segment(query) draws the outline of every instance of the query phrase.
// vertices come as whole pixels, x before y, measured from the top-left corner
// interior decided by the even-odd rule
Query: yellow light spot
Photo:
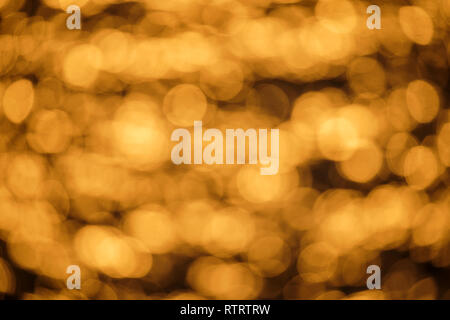
[[[143,242],[151,253],[155,253],[160,254],[168,252],[174,248],[175,240],[175,231],[174,226],[168,212],[153,210],[148,210],[144,208],[129,213],[125,218],[124,225],[124,229],[127,233]]]
[[[413,129],[416,125],[415,120],[411,116],[408,110],[407,98],[405,89],[396,89],[390,93],[387,103],[387,117],[391,124],[396,130],[403,131],[409,131]]]
[[[136,164],[149,165],[154,165],[159,164],[169,156],[167,141],[168,141],[168,135],[165,126],[157,112],[158,107],[153,101],[139,97],[130,97],[116,112],[113,123],[113,129],[114,139],[117,149],[129,160]]]
[[[230,61],[219,61],[221,62],[203,71],[200,75],[200,86],[210,98],[220,100],[228,100],[237,95],[243,86],[244,75],[243,72],[238,64]]]
[[[270,236],[255,240],[250,247],[248,253],[248,257],[251,269],[255,270],[260,276],[272,277],[278,275],[286,270],[291,261],[290,249],[281,238],[274,236]]]
[[[403,31],[408,38],[412,41],[416,43],[421,45],[425,45],[429,43],[432,39],[434,31],[433,23],[430,17],[425,10],[417,6],[405,6],[400,8],[399,13],[399,19],[400,25]]]
[[[432,204],[428,204],[422,209],[418,212],[414,218],[413,225],[413,237],[414,243],[418,246],[429,246],[437,243],[444,240],[449,226],[449,220],[444,210],[437,206]]]
[[[445,166],[450,166],[450,123],[445,123],[440,130],[437,139],[437,144],[440,158],[442,162]]]
[[[301,251],[297,264],[297,268],[301,277],[308,282],[322,282],[330,279],[336,271],[338,256],[334,249],[325,243],[318,242],[310,245]]]
[[[418,146],[410,149],[405,159],[404,170],[404,175],[407,181],[410,186],[416,189],[424,189],[430,185],[437,178],[438,172],[438,163],[436,158],[432,150],[426,147],[422,146]]]
[[[195,120],[202,120],[207,108],[207,103],[206,98],[202,91],[197,86],[189,84],[182,84],[171,89],[166,96],[164,100],[164,111],[169,121],[178,126],[193,126]]]
[[[6,90],[3,97],[3,104],[4,112],[6,116],[11,122],[15,123],[19,123],[23,121],[27,117],[31,110],[33,106],[34,100],[34,91],[32,83],[29,80],[23,79],[15,82],[10,85]]]
[[[436,91],[433,86],[426,82],[421,80],[412,81],[408,86],[406,93],[407,102],[409,111],[412,117],[417,121],[421,123],[426,123],[432,121],[436,116],[439,110],[439,97]]]
[[[372,143],[367,143],[366,145],[362,146],[355,150],[354,154],[350,158],[339,163],[339,167],[342,172],[344,176],[351,180],[356,182],[363,183],[367,182],[374,178],[381,168],[383,160],[383,154],[378,146]]]
[[[103,58],[102,69],[108,72],[112,72],[117,73],[123,71],[130,63],[133,57],[133,53],[131,49],[131,41],[127,34],[117,30],[106,29],[99,32],[99,34],[95,36],[96,41],[98,38],[97,44],[102,53]]]
[[[206,224],[203,236],[203,243],[205,248],[214,255],[221,257],[227,257],[244,251],[250,243],[254,235],[254,227],[250,215],[246,212],[238,208],[230,207],[214,214]]]
[[[438,293],[438,287],[435,281],[432,277],[430,277],[417,281],[408,291],[407,300],[436,300]]]
[[[352,3],[346,0],[320,0],[317,4],[315,8],[315,13],[320,23],[332,31],[340,33],[348,33],[354,29],[357,22],[357,18],[355,10]]]
[[[418,144],[416,140],[413,136],[408,133],[401,132],[393,135],[389,140],[386,147],[386,154],[385,154],[389,168],[392,172],[398,175],[402,176],[404,168],[404,160],[409,149],[415,146]]]
[[[65,112],[58,110],[42,110],[37,113],[32,122],[31,131],[27,136],[27,138],[30,144],[37,152],[48,153],[58,153],[63,151],[69,144],[72,133],[72,125],[69,118]]]
[[[243,167],[239,172],[237,178],[237,184],[240,194],[247,200],[254,203],[267,202],[276,199],[281,196],[283,188],[283,178],[285,177],[280,174],[272,175],[261,175],[258,167]]]
[[[211,257],[205,257],[197,260],[189,267],[187,278],[188,282],[194,289],[207,296],[211,296],[217,299],[252,299],[258,294],[260,287],[259,278],[254,275],[244,264],[236,263],[230,263]]]
[[[318,133],[318,147],[324,157],[331,160],[338,161],[342,161],[350,158],[358,146],[359,142],[358,132],[351,122],[344,118],[338,117],[336,118],[332,118],[323,123],[320,127]]]
[[[152,266],[152,257],[149,253],[145,252],[136,240],[124,237],[118,230],[111,227],[105,227],[88,225],[79,230],[75,236],[74,243],[75,249],[78,255],[86,265],[98,269],[111,277],[119,278],[126,277],[141,277],[148,273]]]
[[[208,222],[213,217],[214,208],[212,204],[208,202],[198,201],[194,201],[181,205],[177,210],[177,222],[178,232],[181,238],[186,242],[193,245],[199,245],[203,244],[204,238],[204,234],[206,233]]]
[[[354,126],[357,130],[358,134],[361,138],[365,138],[370,139],[376,137],[379,132],[379,124],[374,113],[368,108],[364,106],[356,104],[348,105],[343,107],[339,110],[338,114],[344,118],[349,120]]]
[[[84,88],[88,88],[94,83],[98,76],[99,70],[102,66],[102,60],[103,60],[101,51],[95,46],[87,44],[79,45],[71,49],[66,55],[63,62],[63,74],[65,81],[71,85]]]
[[[40,195],[42,191],[42,184],[45,177],[45,169],[43,161],[38,156],[31,156],[24,154],[11,157],[7,175],[7,185],[14,194],[20,198],[34,198]]]
[[[374,98],[380,95],[385,91],[386,81],[385,71],[379,62],[374,59],[363,57],[354,60],[348,68],[347,75],[351,88],[358,94],[365,98]]]

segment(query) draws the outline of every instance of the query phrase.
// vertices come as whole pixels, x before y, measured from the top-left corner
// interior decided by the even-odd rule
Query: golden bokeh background
[[[450,114],[449,110],[450,0],[375,1],[345,0],[0,0],[0,297],[11,299],[438,299],[450,299]],[[170,133],[181,126],[193,132],[193,120],[201,120],[206,128],[280,128],[280,167],[278,175],[261,176],[256,165],[172,165]],[[382,290],[366,290],[366,268],[373,263],[382,267]],[[66,267],[75,264],[82,268],[82,290],[66,289]],[[82,15],[82,30],[66,29],[67,6],[77,4]],[[381,7],[381,30],[368,30],[366,8],[373,3]]]

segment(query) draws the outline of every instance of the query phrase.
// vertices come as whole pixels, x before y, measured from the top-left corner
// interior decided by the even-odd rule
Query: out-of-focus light
[[[34,100],[34,90],[33,85],[30,81],[25,79],[22,79],[15,82],[8,86],[4,93],[3,100],[3,109],[4,113],[9,120],[14,123],[19,123],[23,121],[29,114],[33,106]]]
[[[432,39],[434,31],[434,28],[432,20],[425,10],[417,6],[405,6],[400,8],[399,13],[399,19],[401,27],[403,31],[410,40],[417,43],[421,45],[425,45],[429,43]]]

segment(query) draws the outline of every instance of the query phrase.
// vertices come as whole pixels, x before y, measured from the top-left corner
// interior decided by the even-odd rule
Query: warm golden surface
[[[203,298],[232,299],[450,299],[450,178],[449,46],[450,0],[373,1],[345,0],[40,0],[0,0],[0,296],[21,299],[152,299]],[[280,128],[280,170],[276,176],[261,176],[256,165],[172,165],[170,133],[179,126],[192,130],[193,120],[201,120],[206,128]],[[366,291],[366,267],[374,263],[382,268],[382,290]],[[66,6],[78,3],[82,14],[82,30],[66,29]],[[81,265],[82,290],[65,289],[67,265]],[[381,5],[381,30],[368,30],[366,9],[371,4]]]

